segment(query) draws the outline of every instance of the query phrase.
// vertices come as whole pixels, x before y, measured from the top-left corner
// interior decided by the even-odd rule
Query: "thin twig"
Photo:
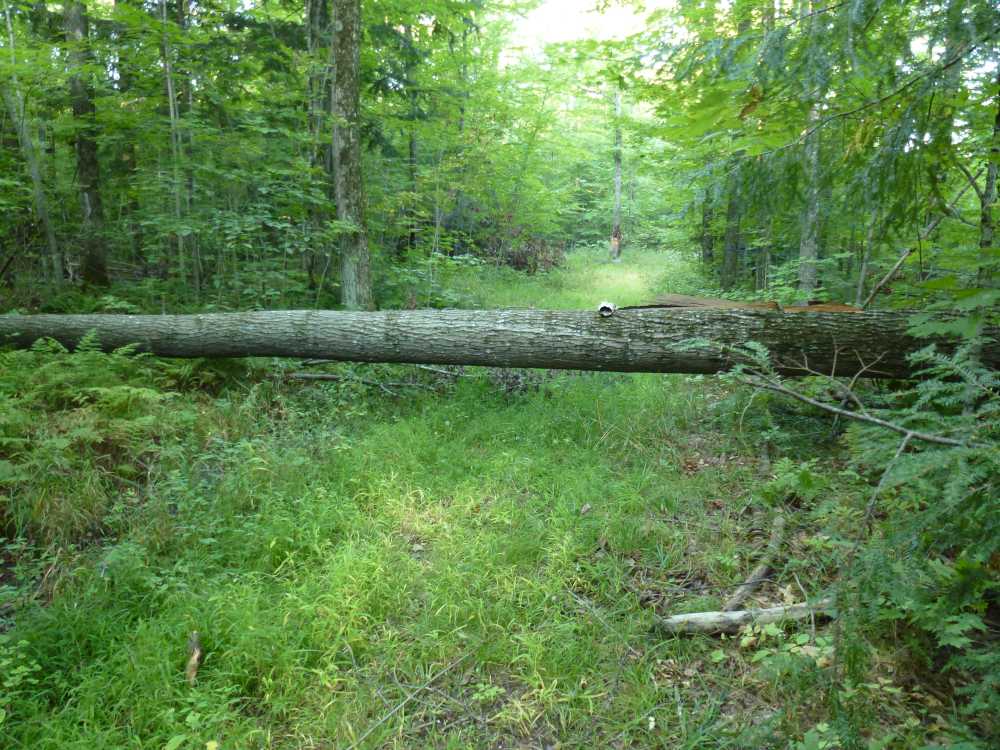
[[[383,717],[373,724],[354,742],[346,750],[355,750],[369,736],[379,727],[386,722],[413,700],[421,692],[431,685],[440,677],[452,669],[467,658],[470,654],[466,652],[433,675],[424,683],[407,695],[407,697],[388,712]]]
[[[634,648],[622,634],[611,626],[592,603],[572,591],[568,591],[574,600],[590,612],[606,630],[617,637],[626,647],[631,656],[637,659],[641,658],[641,654]]]
[[[1000,33],[1000,27],[993,29],[973,42],[968,42],[949,60],[913,76],[894,90],[878,98],[864,103],[852,109],[835,113],[823,119],[815,125],[807,130],[798,138],[796,142],[803,142],[816,131],[835,120],[848,117],[884,103],[902,93],[923,79],[942,73],[961,61],[981,45]]]
[[[955,163],[959,169],[963,173],[981,201],[983,201],[984,197],[983,191],[978,184],[978,178],[982,173],[982,169],[974,176],[966,166],[959,161]]]
[[[878,497],[885,484],[887,478],[891,470],[906,448],[913,435],[911,433],[904,436],[897,449],[893,457],[883,472],[866,509],[865,518],[865,526],[870,531],[871,521],[873,517]]]
[[[12,252],[0,267],[0,280],[2,280],[8,269],[12,264],[16,254]]]
[[[982,169],[973,177],[968,175],[973,181],[962,188],[944,211],[933,218],[918,235],[918,244],[929,237],[941,222],[945,216],[954,211],[958,203],[971,186],[975,186],[975,181],[982,173]],[[892,279],[902,265],[913,252],[915,248],[911,247],[904,251],[900,257],[887,274],[875,284],[868,296],[860,307],[864,310],[873,300],[881,288]],[[966,171],[963,165],[959,164],[960,170]]]
[[[816,631],[815,612],[810,614],[811,626],[811,642],[815,644],[816,638]],[[796,572],[793,571],[793,577],[799,589],[803,596],[804,600],[808,600],[808,595],[801,583]]]

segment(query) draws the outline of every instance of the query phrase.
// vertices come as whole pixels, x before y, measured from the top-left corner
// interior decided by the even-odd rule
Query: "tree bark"
[[[803,362],[814,370],[845,376],[906,377],[913,373],[905,357],[932,342],[907,336],[908,314],[903,312],[855,313],[785,313],[771,310],[653,307],[620,308],[609,314],[590,311],[502,310],[425,310],[364,312],[280,311],[191,315],[70,315],[0,316],[0,344],[24,348],[47,336],[72,349],[91,330],[106,351],[135,343],[140,350],[171,357],[225,357],[270,356],[324,359],[346,361],[473,365],[634,372],[712,373],[729,369],[742,360],[735,348],[754,341],[769,347],[776,368],[788,374],[803,374]],[[1000,345],[995,340],[984,347],[983,363],[1000,367]],[[946,339],[936,341],[943,350],[952,348]],[[995,338],[999,332],[993,328],[985,333]]]
[[[622,108],[621,93],[620,82],[615,92],[614,105],[614,115],[615,119],[614,126],[614,189],[612,227],[610,242],[610,257],[613,262],[619,262],[621,255],[622,231],[621,226],[621,200],[622,178],[622,134],[620,121]]]
[[[109,285],[109,280],[104,245],[100,238],[104,217],[100,189],[100,173],[93,93],[86,79],[86,67],[91,61],[88,22],[85,6],[76,0],[65,0],[64,5],[64,21],[67,40],[70,44],[69,61],[72,72],[69,79],[70,97],[74,118],[77,122],[75,145],[82,212],[82,230],[83,252],[81,276],[86,283],[102,286]]]
[[[333,47],[336,63],[333,104],[335,118],[333,130],[333,151],[335,167],[335,189],[338,220],[351,224],[351,229],[344,232],[341,241],[341,297],[343,305],[350,309],[371,309],[373,305],[370,260],[364,212],[364,197],[361,164],[360,121],[360,57],[361,15],[360,0],[334,0],[334,22]]]

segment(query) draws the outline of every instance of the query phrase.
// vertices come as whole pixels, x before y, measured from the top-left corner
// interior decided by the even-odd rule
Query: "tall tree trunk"
[[[711,265],[714,259],[714,252],[715,240],[714,231],[712,226],[714,219],[714,206],[710,189],[704,191],[702,206],[702,215],[700,239],[702,261],[706,266]]]
[[[806,92],[809,109],[804,150],[804,171],[806,183],[805,205],[802,212],[799,250],[798,295],[803,304],[807,303],[814,295],[818,282],[818,267],[820,236],[821,174],[821,137],[820,128],[822,113],[821,104],[824,98],[827,84],[822,72],[809,78],[803,83],[809,88]],[[818,50],[821,44],[822,0],[809,0],[807,7],[812,14],[809,21],[810,50]]]
[[[798,293],[803,304],[813,297],[817,285],[818,275],[817,263],[819,254],[820,192],[820,133],[818,127],[820,116],[819,104],[814,104],[810,109],[807,127],[812,131],[806,137],[804,167],[805,177],[807,181],[806,202],[803,212],[799,250]]]
[[[467,201],[463,188],[466,176],[465,141],[465,132],[467,103],[470,98],[469,87],[468,62],[469,58],[468,47],[468,38],[470,31],[470,27],[474,27],[473,17],[463,16],[463,30],[461,40],[461,61],[459,67],[459,79],[461,83],[461,90],[458,100],[458,120],[457,125],[458,133],[457,148],[458,152],[457,187],[454,194],[453,223],[464,234],[469,233],[469,225],[467,207]],[[459,241],[463,246],[466,240],[464,236]],[[450,49],[454,52],[453,47],[450,42]]]
[[[350,223],[351,229],[341,236],[341,292],[342,304],[349,309],[370,309],[373,305],[370,259],[364,213],[364,196],[361,163],[360,118],[360,62],[361,16],[360,0],[334,0],[334,17],[333,48],[337,63],[333,91],[333,107],[335,119],[333,129],[333,150],[335,169],[335,188],[338,221]]]
[[[141,208],[139,196],[138,150],[135,145],[138,135],[135,129],[130,129],[121,147],[116,170],[122,182],[127,199],[122,211],[128,228],[132,261],[141,264],[144,273],[148,270],[144,247],[143,228],[139,219]],[[133,51],[126,40],[126,30],[123,24],[116,23],[114,29],[114,37],[119,46],[117,51],[115,68],[117,89],[123,108],[131,90],[136,69],[133,62],[127,59]],[[114,0],[114,6],[117,11],[121,7],[141,10],[141,0]]]
[[[314,204],[310,210],[311,218],[317,233],[323,233],[329,218],[329,211],[335,200],[333,153],[332,140],[326,133],[332,122],[332,91],[335,69],[332,45],[332,33],[329,0],[307,0],[307,44],[309,55],[308,96],[308,119],[311,138],[310,164],[315,169],[320,169],[325,177],[327,202]],[[318,302],[332,257],[332,248],[324,246],[321,253],[310,247],[308,262],[309,287],[316,290],[316,298]]]
[[[979,286],[989,286],[993,278],[994,266],[998,260],[995,254],[995,227],[992,208],[997,201],[997,183],[1000,166],[1000,71],[998,71],[996,96],[997,102],[985,182],[980,198],[981,209],[980,214],[980,264],[977,276]]]
[[[769,284],[770,245],[764,244],[758,248],[755,272],[755,289],[759,291],[767,289]]]
[[[621,217],[622,163],[622,146],[621,113],[622,109],[621,82],[619,80],[615,93],[614,104],[614,190],[612,224],[610,243],[610,256],[612,261],[616,262],[620,261],[622,240]]]
[[[727,179],[727,187],[728,201],[726,213],[726,223],[723,250],[723,260],[721,272],[721,285],[724,290],[732,289],[737,283],[739,272],[739,255],[741,243],[741,224],[743,208],[739,171],[741,167],[738,160],[742,156],[741,152],[734,155],[734,159],[730,161],[730,173]]]
[[[100,188],[100,169],[98,155],[97,132],[92,90],[86,79],[86,67],[91,61],[88,21],[85,6],[76,0],[65,0],[64,5],[64,25],[69,48],[69,61],[72,72],[69,79],[70,96],[74,118],[77,122],[75,140],[76,161],[82,211],[82,234],[83,252],[81,276],[85,283],[102,286],[109,285],[106,256],[101,235],[104,219]]]
[[[12,69],[9,87],[5,86],[0,89],[10,118],[15,126],[19,145],[30,175],[35,210],[45,235],[47,254],[46,274],[52,284],[61,284],[63,280],[63,263],[49,211],[39,159],[29,125],[24,99],[16,74],[16,57],[15,40],[9,5],[5,2],[4,11]]]
[[[181,161],[182,184],[179,189],[182,198],[183,216],[190,216],[195,197],[194,142],[194,130],[189,126],[181,128],[181,117],[189,118],[194,108],[194,84],[190,72],[180,72],[180,85],[175,110],[177,114],[178,135],[177,136]],[[203,272],[200,249],[200,239],[198,233],[191,233],[189,243],[192,277],[192,282],[197,299],[200,299]],[[177,23],[182,32],[186,32],[190,24],[191,0],[177,0]]]
[[[407,229],[407,248],[411,251],[416,248],[417,240],[417,213],[416,200],[418,192],[417,179],[417,139],[411,122],[411,126],[408,136],[408,170],[411,206],[408,212]]]
[[[17,88],[11,91],[4,87],[2,94],[9,115],[16,128],[18,140],[31,180],[35,211],[45,236],[47,253],[46,275],[51,283],[60,284],[63,279],[63,263],[48,208],[48,204],[35,145],[28,124],[22,96]]]
[[[162,30],[162,54],[165,88],[168,107],[169,129],[172,169],[172,195],[174,219],[179,225],[184,215],[183,181],[182,172],[183,148],[183,138],[180,128],[180,101],[175,80],[172,61],[173,53],[169,35],[167,4],[165,0],[160,0],[160,7]],[[187,279],[187,260],[184,236],[176,231],[171,233],[171,241],[178,264],[178,271],[182,280]],[[183,4],[178,5],[178,16],[183,24]],[[198,284],[198,273],[194,277],[196,289]]]
[[[411,25],[405,25],[404,32],[408,47],[404,72],[404,83],[406,87],[409,106],[408,120],[409,124],[407,136],[408,144],[408,155],[407,164],[410,196],[409,200],[410,204],[407,219],[407,249],[412,252],[416,248],[418,215],[417,204],[418,187],[417,182],[418,144],[416,128],[419,112],[414,77],[414,73],[416,66],[415,42]]]
[[[862,257],[859,270],[855,299],[855,304],[860,307],[863,303],[865,298],[864,293],[866,280],[871,259],[873,255],[877,229],[879,222],[879,217],[877,213],[870,221],[866,233]]]
[[[753,341],[767,346],[776,369],[789,374],[806,374],[803,364],[815,371],[846,376],[861,373],[869,377],[903,377],[914,373],[907,356],[931,342],[908,336],[909,312],[853,313],[819,312],[795,313],[753,309],[621,308],[606,316],[593,311],[508,310],[426,310],[370,312],[279,311],[193,315],[0,315],[0,344],[29,347],[40,337],[51,337],[71,348],[92,331],[106,351],[131,344],[160,356],[189,357],[282,356],[368,362],[388,362],[644,372],[710,373],[730,369],[740,360],[739,347]],[[1000,367],[1000,345],[994,340],[984,346],[982,362],[991,367]],[[954,343],[942,337],[932,340],[945,351],[954,350]],[[715,342],[692,345],[692,340]]]

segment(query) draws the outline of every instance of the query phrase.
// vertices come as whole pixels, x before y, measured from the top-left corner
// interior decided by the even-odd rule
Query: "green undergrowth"
[[[789,520],[785,553],[753,601],[773,605],[817,595],[835,578],[861,529],[872,486],[850,467],[828,420],[713,377],[539,373],[517,377],[469,369],[446,376],[405,366],[336,366],[339,382],[296,384],[281,377],[288,364],[267,361],[221,366],[88,351],[68,357],[42,348],[4,355],[0,384],[0,491],[6,535],[0,606],[0,746],[15,748],[373,748],[592,747],[751,748],[914,747],[957,738],[952,707],[914,679],[889,640],[860,641],[848,665],[834,646],[835,630],[827,621],[754,630],[735,637],[664,637],[655,629],[656,616],[717,608],[755,566],[778,512]],[[478,271],[454,287],[482,306],[589,307],[603,299],[635,305],[662,291],[694,292],[697,274],[668,253],[640,253],[603,266],[597,253],[570,257],[567,267],[530,277]],[[193,686],[184,678],[190,632],[198,631],[205,655]]]

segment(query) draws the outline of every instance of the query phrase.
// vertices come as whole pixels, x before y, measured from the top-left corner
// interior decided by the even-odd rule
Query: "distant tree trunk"
[[[986,175],[986,180],[980,196],[980,264],[977,277],[979,286],[989,286],[993,277],[993,266],[997,261],[992,252],[995,248],[995,226],[993,216],[993,207],[997,200],[997,190],[998,170],[1000,170],[1000,94],[998,92],[995,117],[992,132],[992,137]],[[997,91],[1000,92],[1000,71],[998,71]]]
[[[333,92],[333,107],[335,119],[333,129],[333,150],[335,170],[335,188],[338,220],[352,224],[352,228],[341,236],[341,293],[344,306],[351,309],[370,309],[373,305],[370,260],[364,213],[364,197],[361,164],[360,119],[360,59],[361,15],[360,0],[334,0],[333,54],[337,62]]]
[[[173,74],[171,45],[169,39],[167,5],[166,0],[160,0],[160,6],[162,30],[162,58],[168,110],[173,182],[172,188],[174,215],[175,220],[180,223],[183,213],[181,165],[182,145],[179,122],[179,103]],[[174,249],[178,264],[178,270],[182,280],[186,280],[187,268],[183,236],[175,231],[171,233],[171,244]]]
[[[100,235],[103,227],[104,217],[100,189],[100,170],[96,137],[95,112],[92,90],[86,80],[86,66],[91,62],[88,22],[85,6],[76,0],[65,0],[64,5],[64,23],[67,40],[70,44],[69,59],[72,72],[69,79],[70,96],[74,118],[77,122],[75,140],[76,161],[82,211],[82,230],[83,252],[81,275],[85,283],[102,286],[109,285],[106,256]]]
[[[723,262],[721,272],[721,287],[726,290],[732,289],[736,284],[739,272],[739,254],[741,242],[741,223],[743,207],[739,174],[740,166],[736,160],[743,154],[737,153],[734,160],[729,161],[730,173],[727,179],[727,186],[728,202],[726,214],[726,222],[723,251]]]
[[[409,105],[409,125],[407,137],[408,141],[408,158],[407,162],[410,196],[410,206],[407,219],[407,250],[412,251],[416,248],[417,240],[417,209],[416,200],[418,193],[417,177],[418,145],[416,129],[418,117],[417,95],[414,78],[415,63],[414,40],[411,25],[406,25],[403,30],[410,48],[407,52],[404,75]]]
[[[767,289],[769,284],[770,246],[766,244],[758,248],[755,272],[755,287],[758,291]]]
[[[817,285],[818,275],[817,263],[819,252],[820,196],[820,133],[818,127],[820,116],[819,104],[814,104],[810,109],[807,127],[812,131],[807,135],[805,145],[805,177],[807,181],[806,196],[806,204],[803,211],[799,251],[799,281],[798,292],[803,304],[813,297]]]
[[[612,224],[610,243],[610,256],[612,261],[616,262],[620,261],[622,236],[621,221],[622,160],[622,149],[621,110],[622,106],[621,97],[621,82],[615,92],[614,155],[614,198]]]
[[[818,265],[820,238],[821,174],[820,128],[822,113],[821,104],[825,96],[826,82],[820,75],[803,82],[807,89],[806,95],[809,107],[804,153],[804,171],[806,183],[806,201],[802,213],[799,252],[798,293],[803,305],[813,298],[818,282]],[[821,0],[809,0],[808,7],[811,13],[809,24],[810,50],[818,50],[821,44],[822,27]]]
[[[194,142],[194,131],[192,127],[178,128],[178,141],[182,158],[181,170],[182,176],[182,184],[179,192],[182,194],[183,215],[190,216],[195,197]],[[179,127],[181,115],[189,116],[194,107],[194,87],[189,68],[188,73],[180,72],[180,87],[176,107]],[[203,273],[200,250],[200,238],[197,232],[191,232],[189,245],[192,274],[192,281],[197,298],[200,298]],[[191,0],[177,0],[177,22],[180,29],[185,32],[189,27],[190,19]]]
[[[714,259],[714,253],[715,239],[712,225],[714,218],[714,207],[710,189],[705,189],[702,204],[702,217],[700,238],[701,250],[701,257],[702,261],[706,266],[711,264]]]
[[[876,240],[876,234],[878,223],[878,214],[870,220],[866,233],[862,257],[860,265],[856,290],[855,303],[859,308],[863,304],[865,297],[864,292],[866,279],[870,262],[872,257]]]
[[[137,133],[132,129],[124,140],[118,160],[118,172],[124,185],[127,198],[123,211],[128,226],[132,261],[140,263],[145,271],[148,265],[143,246],[143,229],[138,217],[141,209],[138,194],[138,151],[136,147]],[[115,40],[125,48],[119,49],[116,54],[117,89],[120,97],[124,101],[132,87],[134,71],[132,62],[125,59],[130,51],[125,40],[125,29],[123,24],[115,24]],[[121,6],[130,8],[141,9],[141,0],[114,0],[114,6],[117,10]]]
[[[4,87],[0,88],[9,115],[16,129],[18,142],[32,182],[32,188],[35,210],[46,238],[47,258],[46,274],[52,284],[62,284],[64,272],[62,256],[59,249],[53,225],[50,217],[39,158],[29,126],[24,98],[16,73],[16,55],[15,40],[9,4],[5,3],[4,12],[8,41],[9,54],[12,68],[10,79],[10,88]]]
[[[470,84],[468,70],[468,39],[470,28],[474,25],[471,17],[463,16],[463,30],[461,40],[461,62],[459,68],[459,79],[461,83],[461,92],[458,105],[458,166],[456,182],[458,186],[454,196],[454,206],[453,210],[454,224],[461,232],[468,234],[470,229],[467,208],[467,200],[463,190],[467,171],[464,155],[465,147],[464,140],[467,110],[467,104],[470,98],[469,90]],[[461,237],[460,242],[464,244],[465,239]],[[449,43],[453,51],[453,45]]]
[[[311,167],[321,169],[325,179],[327,201],[314,203],[310,210],[312,222],[319,234],[325,229],[335,197],[332,141],[326,134],[332,122],[332,91],[334,76],[334,65],[329,0],[307,0],[307,46],[309,54],[309,73],[307,81],[308,119],[312,146],[310,156]],[[314,248],[310,248],[307,266],[310,289],[315,289],[318,302],[331,260],[332,250],[327,245],[320,253]]]
[[[417,182],[417,138],[412,125],[408,137],[408,170],[412,205],[409,212],[407,244],[409,250],[416,249],[417,239],[417,211],[415,203],[418,189]]]
[[[4,87],[2,94],[9,115],[16,128],[18,140],[32,183],[32,191],[36,215],[42,227],[46,240],[47,255],[46,274],[50,282],[57,284],[63,281],[63,268],[62,259],[48,209],[48,204],[37,154],[26,116],[22,95],[18,89],[11,91]]]

